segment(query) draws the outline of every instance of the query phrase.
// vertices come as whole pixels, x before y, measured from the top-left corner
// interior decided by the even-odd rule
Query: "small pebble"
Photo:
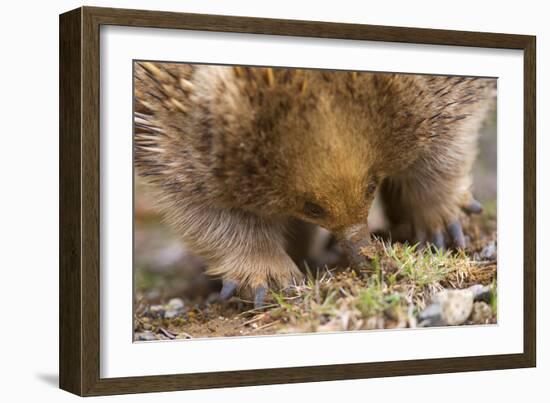
[[[449,290],[445,290],[437,294],[433,299],[432,304],[419,314],[419,326],[435,326],[460,325],[466,322],[472,311],[474,300],[474,293],[473,289],[456,290],[453,289]]]
[[[490,323],[493,314],[491,307],[487,303],[483,302],[475,302],[473,308],[472,316],[471,319],[474,324],[485,324]]]
[[[184,308],[184,303],[182,299],[178,298],[173,298],[169,300],[168,305],[172,310],[180,310]]]
[[[136,335],[136,339],[140,341],[150,341],[157,340],[157,338],[153,333],[149,331],[144,331],[146,332],[137,333]]]
[[[445,325],[442,319],[442,314],[441,305],[438,303],[434,303],[425,308],[418,316],[418,326],[441,326]]]
[[[164,311],[162,316],[166,319],[171,319],[180,316],[184,313],[184,303],[182,299],[178,298],[171,298],[165,306],[161,306]]]
[[[164,312],[164,318],[166,319],[170,319],[175,318],[181,315],[182,313],[182,311],[180,310],[176,310],[170,309]]]
[[[419,326],[434,326],[457,325],[463,324],[470,318],[474,324],[481,324],[490,323],[492,316],[492,310],[489,304],[491,299],[492,288],[489,286],[485,286],[477,284],[465,289],[452,289],[444,290],[436,295],[433,299],[431,304],[418,315]]]
[[[176,335],[176,339],[190,339],[193,337],[187,333],[183,332],[181,333],[180,333]]]
[[[437,296],[440,304],[441,304],[442,310],[442,320],[448,325],[459,325],[464,323],[468,318],[472,312],[474,296],[473,292],[468,289],[464,290],[447,290]]]
[[[150,313],[154,316],[157,316],[164,311],[164,306],[162,305],[151,305],[149,308]]]
[[[491,294],[492,294],[490,286],[483,286],[478,284],[470,287],[469,290],[471,290],[474,296],[474,300],[475,302],[479,301],[483,301],[487,303],[490,303],[491,299]]]

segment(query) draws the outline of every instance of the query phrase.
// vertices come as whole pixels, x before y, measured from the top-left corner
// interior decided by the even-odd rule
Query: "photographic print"
[[[133,61],[134,104],[134,341],[141,341],[467,325],[497,324],[497,143],[496,108],[497,82],[496,78],[331,70],[194,64],[167,62]]]
[[[536,363],[536,37],[525,35],[104,8],[82,7],[60,15],[60,205],[59,342],[60,388],[82,396],[337,380],[534,367]]]

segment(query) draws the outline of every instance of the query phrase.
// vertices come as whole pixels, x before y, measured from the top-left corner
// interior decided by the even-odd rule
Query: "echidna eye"
[[[377,187],[377,182],[376,180],[372,180],[368,185],[365,192],[366,193],[366,197],[371,197],[374,192],[376,191]]]
[[[306,202],[303,209],[305,214],[311,218],[320,218],[326,215],[325,211],[322,207],[317,204],[310,202]]]

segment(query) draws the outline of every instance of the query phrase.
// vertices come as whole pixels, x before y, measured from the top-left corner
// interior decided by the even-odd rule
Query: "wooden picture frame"
[[[535,136],[536,43],[534,36],[366,25],[240,17],[83,7],[60,15],[60,296],[60,388],[83,396],[304,382],[516,368],[533,367],[536,362],[536,289],[535,285],[536,257],[536,159]],[[99,75],[100,29],[101,25],[111,25],[311,37],[524,50],[524,258],[523,353],[499,355],[316,366],[117,378],[100,378],[99,251],[100,240],[99,103]]]

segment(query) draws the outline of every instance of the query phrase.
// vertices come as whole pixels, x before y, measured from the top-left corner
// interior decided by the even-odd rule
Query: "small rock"
[[[433,303],[419,314],[419,326],[433,326],[460,325],[466,322],[472,311],[474,300],[474,292],[470,289],[462,290],[445,290],[437,294],[433,299]]]
[[[473,308],[472,316],[471,319],[474,324],[487,324],[491,322],[492,316],[492,309],[487,303],[483,302],[475,302]]]
[[[472,292],[474,296],[474,302],[482,301],[488,303],[490,303],[491,299],[491,295],[492,291],[490,286],[483,286],[478,284],[473,286],[472,286],[468,289],[472,291]]]
[[[490,260],[495,260],[497,256],[497,254],[496,243],[493,241],[483,247],[482,252],[481,250],[480,255],[483,259]]]
[[[138,341],[150,341],[157,340],[157,338],[153,333],[149,331],[144,331],[146,332],[137,333],[136,336],[135,336]]]
[[[157,317],[161,315],[161,314],[164,310],[164,306],[162,305],[152,305],[149,307],[149,311],[153,317]]]
[[[181,333],[180,333],[176,335],[176,339],[190,339],[193,337],[187,333],[183,332]]]
[[[164,318],[169,319],[171,319],[180,316],[184,313],[184,301],[179,298],[172,298],[168,303],[166,306],[166,310],[164,313]]]
[[[168,305],[172,310],[180,310],[184,308],[184,303],[182,299],[178,298],[173,298],[169,300]]]
[[[442,319],[442,309],[440,303],[434,303],[425,308],[418,316],[418,326],[427,327],[437,326],[441,326],[445,325]]]
[[[182,315],[182,311],[180,310],[173,310],[171,309],[164,312],[164,318],[167,319],[171,319],[179,316]]]
[[[447,325],[459,325],[464,323],[468,318],[472,312],[474,296],[473,292],[468,289],[464,290],[447,290],[440,294],[438,298],[442,308],[442,318]]]

